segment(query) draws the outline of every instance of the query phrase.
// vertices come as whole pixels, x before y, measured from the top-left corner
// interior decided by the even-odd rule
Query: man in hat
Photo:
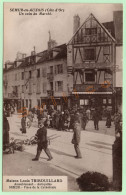
[[[81,126],[80,115],[78,111],[77,111],[74,116],[74,120],[73,131],[74,132],[72,140],[72,144],[74,144],[74,147],[76,154],[75,158],[78,159],[82,158],[81,152],[79,146],[81,134]]]
[[[100,119],[99,112],[98,108],[95,108],[95,110],[93,114],[94,126],[95,130],[99,130],[99,121]]]
[[[24,133],[26,133],[26,115],[24,114],[22,114],[21,125],[21,129],[20,130],[22,131],[22,135]]]
[[[39,125],[39,129],[37,131],[36,135],[35,135],[37,139],[38,142],[37,153],[34,159],[31,160],[35,161],[39,160],[39,159],[42,149],[44,150],[48,157],[48,161],[52,160],[53,158],[48,148],[47,132],[47,130],[45,126],[44,125],[45,120],[43,119],[42,118]]]

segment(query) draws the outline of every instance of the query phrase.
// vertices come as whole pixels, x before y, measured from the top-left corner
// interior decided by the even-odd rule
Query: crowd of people
[[[99,130],[99,121],[102,119],[100,109],[98,108],[97,107],[91,110],[88,106],[88,108],[79,108],[75,107],[61,111],[53,109],[51,106],[47,108],[49,109],[45,109],[39,108],[41,109],[34,108],[29,110],[29,112],[27,108],[24,108],[24,112],[21,108],[22,113],[20,113],[21,115],[21,129],[22,133],[26,133],[26,127],[29,128],[33,124],[31,123],[37,120],[38,122],[38,126],[41,119],[45,118],[45,126],[49,128],[54,128],[58,130],[59,131],[68,131],[71,129],[73,129],[73,125],[75,118],[74,116],[76,111],[78,111],[81,123],[81,129],[84,130],[86,129],[86,126],[89,120],[93,120],[94,122],[94,128],[95,130]],[[107,109],[106,114],[106,127],[109,128],[111,127],[112,120],[118,122],[115,122],[115,126],[118,126],[119,123],[117,118],[121,118],[121,114],[118,112],[116,112],[114,116],[111,115],[111,111]],[[11,116],[13,113],[17,113],[16,107],[12,104],[5,104],[4,108],[4,112],[6,116],[7,117]],[[115,127],[115,129],[118,129],[120,127]],[[120,115],[120,117],[118,117],[116,116]]]
[[[38,128],[42,120],[44,119],[44,126],[48,128],[53,128],[58,130],[59,131],[69,131],[74,129],[76,118],[76,113],[78,114],[79,120],[79,128],[82,130],[86,130],[86,126],[89,120],[93,120],[94,122],[94,128],[92,129],[99,130],[99,121],[101,120],[101,116],[98,108],[96,107],[91,114],[89,107],[88,109],[82,108],[78,108],[74,107],[70,109],[67,109],[63,111],[55,110],[51,107],[48,108],[48,109],[41,110],[43,109],[36,109],[34,108],[28,111],[25,109],[21,114],[21,127],[20,129],[22,133],[27,133],[26,129],[29,128],[35,120],[38,124]],[[7,118],[9,116],[15,112],[15,108],[11,106],[5,106],[3,112],[4,112],[3,117],[3,141],[4,145],[8,143],[9,143],[9,124]],[[115,117],[111,116],[111,112],[108,109],[108,112],[106,112],[106,127],[109,128],[111,127],[111,123],[113,119],[115,126],[115,133],[119,133],[117,132],[121,130],[121,125],[122,117],[120,113],[116,112],[114,116]],[[8,114],[8,110],[11,111],[11,114]]]
[[[40,110],[35,109],[31,109],[31,110],[27,112],[26,109],[23,115],[22,113],[21,126],[22,127],[21,129],[22,133],[26,133],[26,127],[29,128],[32,124],[32,122],[36,121],[38,124],[38,128],[40,123],[43,118],[45,120],[44,124],[47,128],[51,128],[55,129],[59,131],[70,131],[71,129],[73,130],[74,123],[75,119],[75,114],[77,111],[80,119],[80,126],[81,130],[86,130],[87,124],[90,120],[93,120],[94,124],[94,127],[92,127],[92,130],[99,130],[99,122],[101,119],[101,115],[99,109],[96,107],[91,113],[88,108],[87,110],[83,108],[77,108],[67,109],[63,111],[55,110],[50,107],[49,109],[43,109],[45,110],[38,109]],[[122,116],[121,116],[120,112],[116,112],[114,116],[112,116],[110,111],[109,109],[106,113],[106,122],[105,124],[107,128],[110,128],[112,124],[112,121],[114,121],[115,127],[115,131],[120,128],[120,124],[122,120]]]
[[[80,108],[76,109],[77,108],[67,109],[63,111],[55,110],[50,107],[49,109],[45,109],[43,110],[39,109],[39,110],[32,109],[27,113],[28,112],[24,112],[24,114],[26,119],[26,123],[29,127],[33,121],[37,118],[38,122],[38,126],[41,119],[45,118],[45,126],[49,128],[54,128],[58,130],[59,131],[68,131],[71,129],[73,129],[73,125],[75,118],[75,113],[78,111],[80,119],[81,127],[84,131],[86,128],[86,126],[89,120],[92,118],[93,121],[94,119],[94,126],[98,131],[98,123],[100,119],[99,113],[97,109],[96,108],[92,114],[89,111],[89,109]],[[28,120],[29,118],[29,122]]]
[[[9,104],[4,104],[4,108],[3,109],[5,110],[3,110],[7,117],[10,117],[12,114],[17,113],[17,110],[15,105],[13,104],[11,104],[7,103]]]

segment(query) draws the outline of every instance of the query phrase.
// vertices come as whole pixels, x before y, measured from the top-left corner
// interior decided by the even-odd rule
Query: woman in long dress
[[[26,133],[26,117],[24,116],[23,115],[21,121],[21,125],[22,129],[21,127],[22,133]]]
[[[4,151],[9,143],[9,132],[10,128],[9,123],[6,116],[4,114],[3,119],[3,149]]]

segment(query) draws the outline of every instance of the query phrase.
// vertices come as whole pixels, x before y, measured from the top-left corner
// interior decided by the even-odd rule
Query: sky
[[[101,23],[111,21],[113,20],[113,11],[122,10],[123,8],[121,4],[89,4],[79,3],[81,4],[75,3],[74,4],[68,3],[59,3],[61,4],[53,3],[4,3],[4,63],[9,60],[10,61],[15,61],[17,52],[25,53],[28,57],[33,50],[34,46],[37,53],[47,49],[47,43],[49,39],[49,30],[51,33],[51,38],[56,41],[58,45],[69,42],[73,35],[73,16],[77,14],[80,16],[80,23],[82,24],[88,17],[90,13],[94,14],[94,15]],[[40,12],[37,12],[37,15],[20,15],[19,16],[19,12],[13,10],[16,8],[31,9],[33,8],[46,10],[49,9],[49,14],[52,9],[52,15],[39,15]],[[20,13],[30,13],[25,11]],[[45,11],[42,13],[48,13]]]

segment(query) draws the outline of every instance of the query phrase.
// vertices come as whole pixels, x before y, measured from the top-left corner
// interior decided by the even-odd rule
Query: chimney
[[[34,45],[34,49],[35,50],[31,51],[31,56],[35,56],[36,54],[35,47]]]
[[[75,33],[80,26],[80,19],[79,15],[74,15],[73,28],[73,35]]]
[[[49,51],[55,47],[57,46],[57,42],[55,40],[51,39],[51,34],[49,30],[49,36],[48,47],[48,51]]]
[[[117,44],[122,44],[123,40],[123,11],[115,11],[113,12],[113,16],[115,31],[115,38],[117,42]]]
[[[36,52],[35,47],[34,45],[34,49],[35,50],[31,51],[31,55],[29,59],[30,59],[30,63],[33,64],[37,63],[36,62]]]
[[[51,49],[51,34],[49,30],[48,34],[49,32],[49,36],[48,47],[48,51],[52,50]]]
[[[23,60],[25,57],[26,59],[26,54],[25,53],[23,54],[22,55]]]
[[[26,56],[26,54],[25,53],[17,52],[16,61],[22,61]]]

